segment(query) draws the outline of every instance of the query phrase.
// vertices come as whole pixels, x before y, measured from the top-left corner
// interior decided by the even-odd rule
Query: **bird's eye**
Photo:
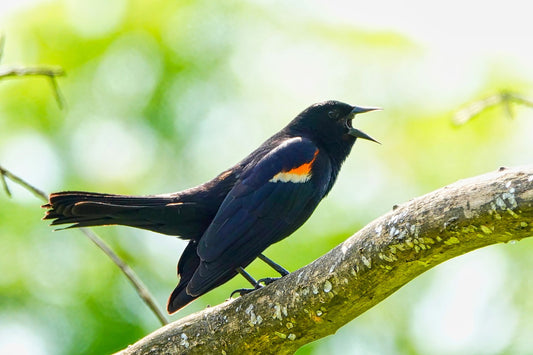
[[[338,115],[338,111],[334,110],[328,112],[328,116],[333,119],[337,119],[339,114]]]

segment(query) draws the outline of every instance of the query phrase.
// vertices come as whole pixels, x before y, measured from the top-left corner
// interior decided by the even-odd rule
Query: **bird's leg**
[[[281,276],[282,277],[288,275],[289,273],[290,272],[264,255],[260,254],[258,257],[268,265],[278,272]],[[267,285],[275,281],[281,277],[268,277],[267,278],[263,278],[257,281],[258,283],[262,283],[266,285]]]
[[[240,266],[235,270],[244,277],[254,288],[246,288],[238,289],[232,292],[230,299],[235,294],[242,296],[262,287],[262,284],[267,285],[279,279],[280,277],[269,277],[256,280]],[[260,259],[279,273],[282,277],[288,275],[290,272],[261,253],[258,257]]]
[[[255,288],[259,288],[260,286],[256,280],[248,273],[241,267],[239,267],[235,270],[240,274]]]
[[[271,267],[281,275],[282,277],[288,275],[290,272],[264,255],[265,254],[261,254],[257,257],[260,259],[265,262],[265,263]]]
[[[238,289],[232,292],[230,296],[231,299],[235,293],[239,294],[241,296],[242,296],[262,287],[262,285],[257,281],[248,273],[241,267],[239,267],[235,270],[244,277],[247,281],[251,283],[254,288],[246,288]]]

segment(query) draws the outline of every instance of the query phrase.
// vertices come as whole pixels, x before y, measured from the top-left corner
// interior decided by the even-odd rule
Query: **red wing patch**
[[[289,170],[284,170],[278,173],[272,177],[269,181],[272,182],[282,182],[303,183],[307,182],[311,177],[311,169],[314,162],[315,161],[319,151],[317,148],[311,161],[307,162]]]

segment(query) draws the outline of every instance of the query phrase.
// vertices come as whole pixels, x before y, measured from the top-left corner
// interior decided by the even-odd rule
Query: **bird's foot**
[[[264,284],[265,286],[270,284],[281,278],[282,277],[266,277],[268,278],[264,278],[257,280],[258,284]]]
[[[258,283],[255,288],[243,288],[235,290],[231,293],[230,298],[233,298],[234,295],[237,294],[242,297],[243,296],[252,292],[262,287],[264,287]]]

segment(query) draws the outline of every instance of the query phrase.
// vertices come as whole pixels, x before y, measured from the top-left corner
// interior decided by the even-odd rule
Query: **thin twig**
[[[512,99],[514,101],[517,103],[533,108],[533,99],[517,94],[513,94]]]
[[[65,107],[65,102],[66,102],[62,93],[60,89],[59,85],[57,81],[56,76],[49,76],[49,81],[52,87],[52,90],[54,93],[55,98],[59,108],[62,109]]]
[[[135,289],[141,298],[152,311],[163,325],[168,324],[168,321],[161,310],[158,306],[154,298],[144,284],[131,268],[95,233],[87,228],[80,228],[80,231],[103,251],[119,268],[128,279]],[[5,178],[7,178],[19,185],[30,191],[36,196],[44,201],[48,201],[47,194],[22,179],[4,168],[0,166],[0,172],[3,182]],[[10,193],[6,183],[4,187],[9,196]]]
[[[0,174],[0,179],[2,180],[2,184],[5,192],[8,196],[8,197],[12,197],[12,195],[8,185],[4,174]]]
[[[19,185],[23,187],[32,193],[37,197],[42,199],[47,200],[47,195],[41,190],[33,186],[21,178],[0,166],[0,173],[3,177],[3,179],[7,178]],[[10,195],[10,193],[7,194]]]
[[[157,305],[153,296],[141,280],[129,266],[120,258],[113,251],[109,246],[90,229],[86,228],[80,228],[80,231],[84,234],[106,254],[120,269],[124,273],[139,295],[160,321],[163,326],[169,323],[162,311]]]
[[[9,67],[5,69],[0,69],[0,80],[10,78],[16,77],[35,76],[44,76],[49,78],[55,98],[60,109],[63,109],[65,105],[65,101],[63,96],[57,83],[57,77],[65,75],[65,71],[59,67]],[[0,42],[0,49],[2,49],[3,42]],[[2,53],[0,51],[0,56]]]
[[[453,122],[457,125],[462,125],[479,115],[489,108],[502,104],[508,117],[513,118],[514,115],[512,109],[512,105],[513,103],[526,106],[533,108],[533,99],[528,98],[516,93],[505,91],[501,91],[501,92],[491,95],[483,99],[478,100],[459,110],[454,114]]]
[[[65,74],[64,70],[59,67],[8,67],[8,68],[0,70],[0,79],[4,79],[12,77],[31,76],[46,76],[51,77],[64,76]]]

